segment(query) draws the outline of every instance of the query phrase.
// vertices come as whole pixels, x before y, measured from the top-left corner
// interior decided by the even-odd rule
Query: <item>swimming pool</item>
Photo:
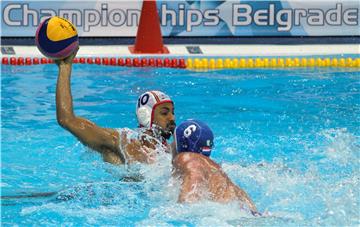
[[[359,225],[360,192],[359,188],[360,85],[358,69],[319,68],[305,69],[248,69],[196,72],[180,69],[133,68],[89,65],[74,65],[72,84],[75,112],[104,127],[116,128],[137,126],[135,115],[135,101],[144,90],[155,89],[168,93],[175,100],[177,123],[190,117],[206,121],[215,133],[215,147],[212,158],[220,164],[228,175],[250,195],[260,211],[269,213],[267,217],[255,218],[236,208],[235,204],[221,205],[209,202],[187,205],[176,204],[178,182],[171,179],[170,157],[164,156],[154,165],[137,165],[117,167],[103,162],[98,154],[85,148],[71,135],[57,124],[55,114],[55,87],[57,76],[56,65],[41,65],[21,67],[2,65],[1,87],[2,91],[2,183],[2,225],[95,225],[142,226],[146,225],[167,226],[177,225],[196,226],[243,226],[274,225],[278,226],[349,225]],[[129,181],[127,176],[140,179],[137,181]]]

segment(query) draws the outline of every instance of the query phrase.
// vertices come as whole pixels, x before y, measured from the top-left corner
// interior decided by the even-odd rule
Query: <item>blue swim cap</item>
[[[200,121],[192,119],[190,119],[183,122],[178,126],[176,127],[175,132],[175,140],[177,152],[193,152],[202,154],[206,156],[210,156],[213,145],[213,134],[210,128],[204,123]]]

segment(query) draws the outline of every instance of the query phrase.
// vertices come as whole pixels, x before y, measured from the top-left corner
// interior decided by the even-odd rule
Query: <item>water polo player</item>
[[[154,161],[159,150],[167,151],[167,144],[166,140],[170,138],[175,128],[174,104],[170,97],[159,91],[150,91],[141,95],[137,103],[136,113],[140,128],[139,132],[127,129],[118,130],[100,127],[88,120],[75,115],[73,111],[73,105],[70,85],[70,81],[72,68],[72,63],[77,51],[63,60],[56,60],[59,70],[56,92],[56,103],[57,119],[59,124],[75,136],[85,145],[101,153],[105,161],[115,164],[138,162],[149,163]]]
[[[182,182],[178,199],[178,202],[193,202],[205,199],[223,203],[231,202],[235,200],[239,201],[242,208],[246,208],[250,210],[253,215],[258,215],[256,207],[246,192],[232,182],[219,165],[210,159],[211,151],[213,147],[213,134],[210,128],[203,122],[196,120],[187,120],[179,125],[175,130],[173,149],[175,149],[173,161],[174,175],[179,177]]]

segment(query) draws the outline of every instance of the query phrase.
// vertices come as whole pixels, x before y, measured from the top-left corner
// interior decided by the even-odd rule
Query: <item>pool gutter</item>
[[[144,57],[148,56],[155,57],[207,57],[211,56],[212,57],[218,56],[219,57],[229,56],[234,57],[254,57],[258,56],[263,57],[290,56],[318,56],[351,55],[360,56],[360,44],[328,44],[284,45],[275,45],[271,44],[265,45],[235,45],[231,44],[221,45],[209,45],[203,44],[201,45],[166,45],[170,52],[169,54],[163,54],[159,55],[155,54],[143,54],[139,55],[130,53],[129,48],[130,45],[102,45],[97,46],[89,45],[81,45],[78,53],[78,57]],[[2,57],[44,57],[37,48],[36,46],[2,45]]]

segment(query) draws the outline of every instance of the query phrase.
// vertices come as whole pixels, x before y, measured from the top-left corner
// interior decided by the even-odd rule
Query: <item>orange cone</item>
[[[156,5],[156,0],[144,0],[143,2],[141,14],[140,19],[140,23],[138,28],[136,37],[135,46],[129,47],[130,52],[134,54],[165,54],[169,53],[168,49],[163,45],[162,35],[161,32],[159,18]]]

